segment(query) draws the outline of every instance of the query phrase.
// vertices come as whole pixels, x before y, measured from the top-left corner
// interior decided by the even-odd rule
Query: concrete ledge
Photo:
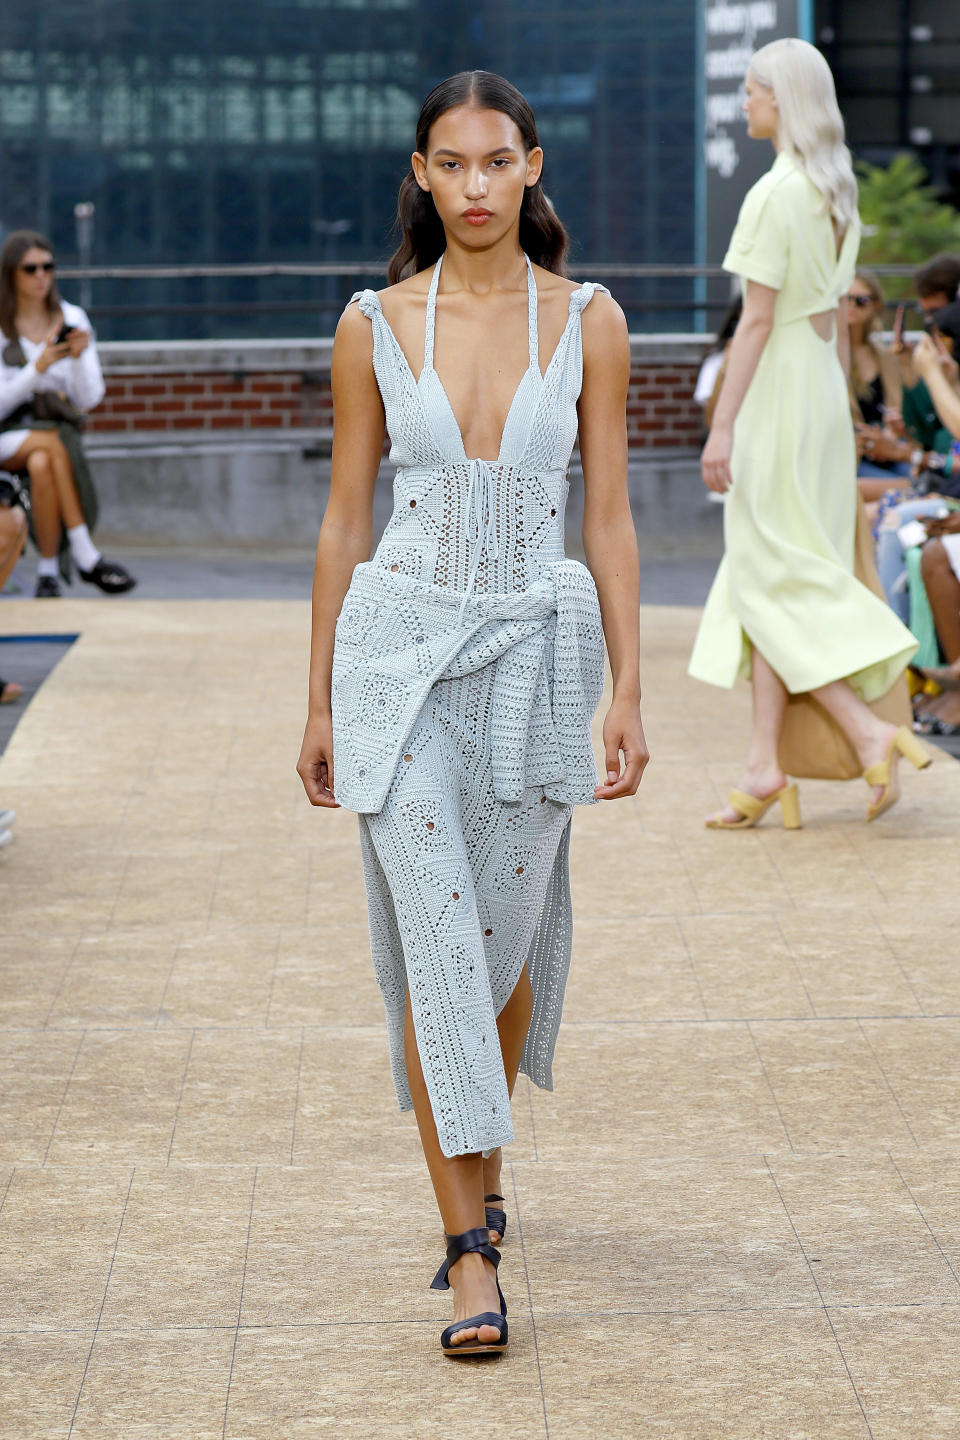
[[[217,372],[234,375],[267,372],[290,372],[329,377],[333,337],[323,337],[311,340],[256,339],[235,341],[103,342],[98,347],[104,371],[106,375],[145,374],[155,375]],[[712,340],[709,334],[631,334],[630,339],[632,364],[647,366],[699,363]]]

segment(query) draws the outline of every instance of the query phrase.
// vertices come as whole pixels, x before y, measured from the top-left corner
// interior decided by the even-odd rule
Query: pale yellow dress
[[[725,553],[707,601],[688,670],[694,677],[729,689],[739,674],[749,679],[754,644],[793,695],[845,678],[868,703],[887,693],[916,649],[916,641],[887,605],[853,576],[857,497],[855,445],[846,384],[834,337],[822,340],[807,317],[836,308],[854,277],[860,227],[849,226],[838,256],[832,223],[816,187],[784,151],[767,174],[747,194],[723,265],[727,271],[777,290],[773,327],[735,423],[731,468],[733,483],[725,502]]]

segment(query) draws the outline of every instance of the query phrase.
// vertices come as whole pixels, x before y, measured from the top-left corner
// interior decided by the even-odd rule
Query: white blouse
[[[35,394],[43,391],[62,392],[80,410],[89,411],[100,403],[106,391],[95,343],[92,338],[84,352],[77,359],[69,356],[55,362],[45,372],[37,373],[36,362],[46,346],[21,336],[20,343],[27,362],[26,366],[10,366],[0,360],[0,420],[4,419]],[[80,307],[63,300],[61,307],[65,323],[92,334],[92,327],[86,312]],[[0,336],[0,351],[7,343]],[[3,439],[21,432],[7,432]]]

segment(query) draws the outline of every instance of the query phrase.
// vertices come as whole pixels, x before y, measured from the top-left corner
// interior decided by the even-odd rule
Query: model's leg
[[[526,1041],[533,1009],[533,995],[528,971],[525,964],[512,994],[496,1019],[505,1071],[510,1095],[514,1092],[524,1045]],[[503,1193],[501,1186],[502,1148],[498,1147],[491,1155],[483,1160],[483,1194]],[[491,1230],[492,1243],[498,1243],[501,1238],[499,1232]]]
[[[752,668],[753,725],[746,766],[737,784],[738,788],[761,799],[780,789],[787,783],[778,758],[779,741],[788,700],[786,688],[760,652],[754,646]],[[727,805],[714,817],[731,823],[740,817],[739,812]]]
[[[441,1150],[431,1103],[420,1060],[408,990],[404,1033],[407,1076],[424,1153],[446,1233],[456,1234],[485,1226],[482,1156],[478,1153],[448,1157]],[[479,1253],[462,1255],[450,1269],[448,1277],[455,1294],[454,1321],[486,1311],[499,1311],[494,1265]],[[453,1335],[451,1343],[455,1345],[477,1337],[482,1342],[495,1342],[500,1336],[493,1326],[469,1327]]]

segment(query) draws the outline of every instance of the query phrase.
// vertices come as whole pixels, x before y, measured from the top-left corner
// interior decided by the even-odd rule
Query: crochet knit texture
[[[572,929],[567,858],[572,804],[592,802],[596,777],[589,727],[603,688],[603,638],[595,586],[586,568],[563,557],[563,517],[582,377],[580,314],[600,286],[586,284],[571,293],[568,322],[544,374],[539,367],[536,283],[528,260],[529,365],[513,398],[496,461],[468,458],[449,400],[432,364],[440,258],[428,296],[424,366],[416,380],[372,290],[353,296],[373,325],[373,360],[397,469],[393,515],[371,562],[357,566],[337,623],[332,682],[335,793],[339,802],[358,812],[374,966],[385,1002],[393,1077],[401,1110],[412,1108],[404,1061],[403,1020],[408,986],[419,1054],[442,1149],[447,1156],[491,1150],[513,1139],[507,1084],[495,1021],[527,964],[535,1003],[520,1068],[543,1088],[552,1088],[552,1064],[570,959]]]

